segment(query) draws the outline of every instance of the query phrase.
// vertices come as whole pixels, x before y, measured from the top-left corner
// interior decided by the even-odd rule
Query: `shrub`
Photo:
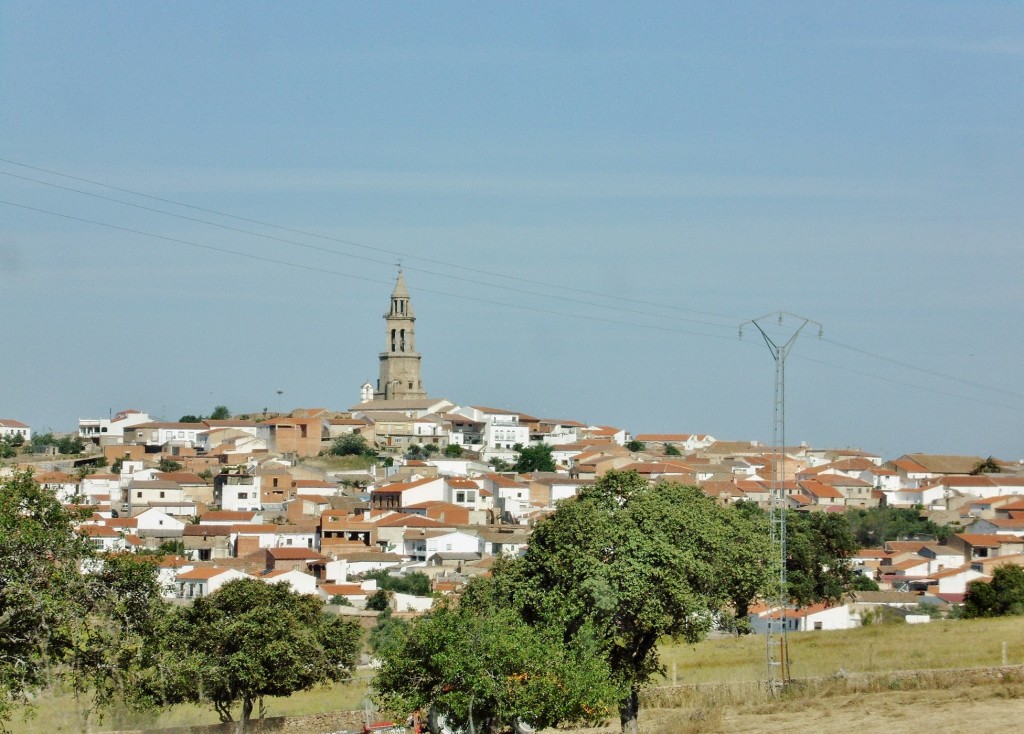
[[[380,589],[372,594],[367,598],[365,606],[367,610],[382,612],[390,608],[390,595],[387,591]]]

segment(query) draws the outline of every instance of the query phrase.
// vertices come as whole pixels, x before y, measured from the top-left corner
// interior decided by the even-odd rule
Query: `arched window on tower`
[[[396,351],[396,330],[392,328],[391,333],[391,350],[392,352]]]
[[[400,349],[403,353],[406,349],[405,334],[405,330],[403,328],[400,333]]]

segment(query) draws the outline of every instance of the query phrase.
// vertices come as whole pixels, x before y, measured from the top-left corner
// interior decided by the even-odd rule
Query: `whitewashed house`
[[[913,507],[920,506],[927,510],[937,510],[946,509],[947,503],[947,489],[939,485],[928,485],[917,488],[904,487],[892,492],[888,496],[890,505],[894,507]]]
[[[336,558],[324,564],[324,578],[325,582],[346,583],[352,576],[360,576],[368,572],[393,568],[400,566],[403,561],[402,557],[393,553],[385,553],[373,551],[357,551],[353,550],[338,552]]]
[[[517,444],[528,445],[530,441],[530,434],[528,426],[520,424],[520,413],[502,409],[476,406],[467,406],[459,408],[451,412],[467,417],[474,422],[483,423],[482,442],[483,446],[488,449],[503,449],[510,450]]]
[[[78,434],[80,438],[99,446],[124,444],[124,431],[140,424],[148,423],[152,421],[151,417],[146,413],[134,410],[126,410],[118,413],[109,419],[80,419]]]
[[[123,533],[104,525],[94,524],[85,524],[78,527],[78,533],[87,539],[94,549],[100,552],[117,552],[126,550],[127,546]]]
[[[162,535],[181,534],[187,523],[167,513],[156,507],[150,507],[134,517],[137,524],[136,528],[139,535]]]
[[[258,512],[262,510],[262,503],[259,483],[256,476],[243,473],[235,473],[218,477],[216,485],[219,490],[221,509],[227,511],[251,511]]]
[[[177,597],[189,599],[204,597],[214,592],[222,586],[232,580],[252,577],[245,573],[232,568],[202,567],[179,572],[176,577],[177,591]]]
[[[414,561],[424,561],[436,553],[483,553],[483,543],[478,536],[458,531],[409,529],[403,535],[403,547],[402,554]]]
[[[311,595],[317,594],[317,580],[314,575],[294,570],[275,570],[269,571],[257,577],[260,580],[266,583],[283,584],[287,584],[295,592],[300,594]]]
[[[84,477],[81,481],[81,491],[90,504],[109,504],[116,507],[121,503],[121,486],[119,476],[114,474],[92,474]],[[106,498],[105,502],[100,500]]]
[[[154,447],[161,447],[166,445],[190,447],[194,447],[199,443],[198,435],[208,429],[201,423],[160,422],[152,421],[125,428],[123,442]]]
[[[31,440],[32,432],[30,426],[14,419],[0,419],[0,439],[20,437],[27,443]]]
[[[859,618],[853,614],[849,603],[830,607],[820,603],[810,606],[795,610],[787,610],[785,614],[785,626],[787,631],[822,631],[851,629],[859,625]],[[782,616],[779,608],[771,608],[749,613],[748,617],[754,634],[766,634],[770,619],[777,625]]]

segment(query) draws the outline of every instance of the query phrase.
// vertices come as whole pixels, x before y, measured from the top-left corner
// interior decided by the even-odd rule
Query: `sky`
[[[132,408],[169,420],[226,405],[234,412],[356,405],[361,383],[376,380],[388,300],[400,260],[415,308],[424,384],[432,397],[646,432],[703,433],[730,440],[772,440],[777,361],[755,325],[784,348],[785,440],[826,447],[855,447],[891,458],[916,451],[1024,459],[1024,4],[985,2],[486,3],[46,2],[3,0],[0,17],[0,417],[21,420],[37,431],[74,431],[78,421]]]

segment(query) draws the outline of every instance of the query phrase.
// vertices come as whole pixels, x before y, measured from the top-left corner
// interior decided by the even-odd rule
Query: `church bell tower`
[[[383,315],[386,322],[386,350],[379,355],[380,363],[379,376],[373,396],[375,400],[402,400],[426,398],[426,392],[423,388],[420,367],[421,356],[415,351],[415,317],[403,273],[399,270],[396,283],[391,295],[390,310]]]

